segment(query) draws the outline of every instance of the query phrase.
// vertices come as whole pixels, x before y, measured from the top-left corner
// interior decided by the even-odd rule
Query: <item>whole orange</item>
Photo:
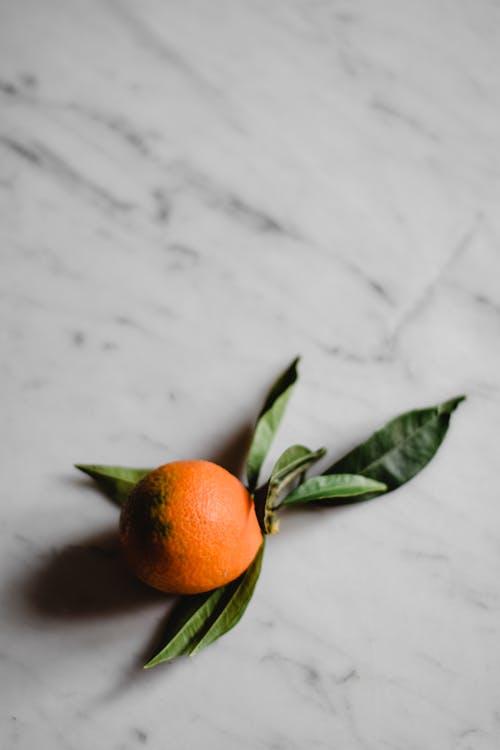
[[[209,461],[193,460],[172,462],[157,468],[144,477],[132,490],[122,509],[120,521],[120,537],[126,559],[133,572],[145,583],[164,592],[187,594],[199,593],[219,587],[237,578],[252,562],[262,542],[262,536],[251,495],[239,480],[225,469]]]

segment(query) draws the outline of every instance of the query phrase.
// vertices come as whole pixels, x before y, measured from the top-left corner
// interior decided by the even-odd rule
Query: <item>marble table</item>
[[[136,748],[287,750],[497,750],[500,744],[500,515],[498,434],[500,415],[500,87],[500,5],[492,0],[411,0],[173,2],[19,0],[0,4],[0,103],[2,486],[0,545],[1,588],[1,748],[28,750],[132,750]],[[283,514],[281,534],[269,541],[257,592],[239,626],[200,655],[144,672],[171,600],[136,583],[125,569],[116,543],[117,511],[71,466],[74,462],[153,466],[180,458],[210,458],[240,473],[250,429],[269,383],[300,352],[301,376],[269,461],[292,442],[327,446],[331,461],[399,412],[467,393],[436,458],[416,479],[384,498],[334,510]]]

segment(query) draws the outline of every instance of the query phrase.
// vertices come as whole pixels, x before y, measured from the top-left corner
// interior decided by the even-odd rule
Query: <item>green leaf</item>
[[[197,653],[233,628],[241,618],[253,594],[261,569],[264,547],[263,542],[254,560],[246,571],[236,580],[211,592],[181,599],[169,621],[166,646],[144,666],[149,668],[182,655]]]
[[[94,478],[103,491],[113,502],[119,506],[123,504],[134,485],[152,470],[150,469],[133,468],[116,466],[92,465],[75,464],[75,468]]]
[[[302,445],[293,445],[286,449],[280,457],[273,468],[269,482],[272,484],[278,484],[291,475],[292,479],[305,471],[325,455],[326,449],[322,448],[314,452]]]
[[[445,436],[448,428],[451,414],[466,396],[460,396],[433,407],[407,412],[393,419],[360,445],[329,467],[325,474],[351,473],[364,475],[385,483],[389,491],[395,490],[416,475],[432,459]]]
[[[260,574],[265,543],[264,539],[253,562],[246,571],[237,581],[237,585],[231,589],[230,594],[224,601],[223,607],[203,635],[190,649],[189,653],[193,655],[216,640],[235,626],[243,615],[253,594],[258,579]]]
[[[169,618],[166,636],[166,644],[144,667],[151,668],[163,662],[170,661],[179,656],[189,653],[191,648],[213,614],[217,606],[226,593],[227,585],[209,592],[192,596],[182,596]]]
[[[335,498],[345,498],[358,496],[369,493],[386,491],[386,485],[366,477],[349,474],[330,474],[310,478],[296,488],[282,501],[281,505],[288,505]]]
[[[252,493],[257,485],[261,468],[283,416],[287,403],[298,377],[297,368],[299,358],[296,358],[287,369],[277,380],[270,389],[258,418],[247,460],[247,475],[249,488]]]
[[[304,477],[307,470],[326,454],[326,450],[322,448],[314,452],[302,445],[293,445],[284,451],[273,468],[267,487],[264,499],[259,491],[256,496],[256,510],[261,527],[265,534],[276,533],[279,528],[279,524],[273,512],[276,508],[277,499],[292,482],[299,477]]]

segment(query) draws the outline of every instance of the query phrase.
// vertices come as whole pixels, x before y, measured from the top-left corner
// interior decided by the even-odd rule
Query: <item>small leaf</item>
[[[286,449],[274,466],[270,479],[270,484],[278,484],[291,475],[294,478],[306,470],[325,455],[326,449],[322,448],[314,452],[302,445],[293,445]]]
[[[279,523],[273,512],[276,508],[276,501],[286,488],[298,477],[304,477],[307,470],[325,455],[326,450],[322,448],[314,452],[302,445],[293,445],[284,451],[273,468],[267,487],[265,497],[258,492],[256,496],[256,510],[260,525],[265,534],[276,533],[279,529]]]
[[[186,654],[195,654],[230,630],[241,618],[251,598],[260,573],[264,548],[263,542],[254,560],[247,570],[236,580],[211,592],[182,598],[169,621],[168,640],[163,649],[146,664],[147,669],[164,662]]]
[[[95,479],[105,494],[117,505],[121,506],[128,496],[134,485],[152,470],[146,469],[112,466],[74,464],[76,468]]]
[[[328,468],[324,474],[351,473],[364,475],[385,483],[391,492],[412,478],[432,459],[445,436],[448,428],[451,414],[464,399],[463,395],[433,407],[411,411],[394,418],[364,442]]]
[[[252,493],[257,485],[261,468],[283,416],[289,398],[298,377],[297,368],[299,358],[296,358],[287,369],[277,380],[270,389],[258,418],[247,460],[247,475],[249,488]]]
[[[347,474],[330,474],[310,478],[296,488],[282,501],[281,505],[289,505],[334,498],[343,498],[359,496],[368,493],[383,492],[388,488],[384,484],[363,476]]]

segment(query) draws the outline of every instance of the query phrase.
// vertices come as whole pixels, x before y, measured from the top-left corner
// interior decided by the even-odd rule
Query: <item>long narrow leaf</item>
[[[264,548],[264,542],[251,565],[238,579],[213,591],[194,596],[182,597],[169,620],[169,627],[166,635],[167,641],[165,645],[144,667],[149,668],[183,655],[196,653],[220,637],[234,627],[242,616],[250,600],[260,573]]]
[[[260,471],[281,421],[288,401],[298,376],[297,369],[299,358],[296,358],[287,369],[277,380],[270,389],[258,418],[247,460],[247,475],[249,488],[252,493],[257,486]]]
[[[190,649],[189,654],[194,655],[226,633],[236,625],[244,613],[252,596],[260,574],[265,543],[264,540],[253,562],[242,576],[238,579],[238,583],[230,597],[224,602],[224,606],[215,619],[209,626],[203,635]]]
[[[179,656],[189,653],[190,648],[205,628],[208,621],[227,590],[227,586],[223,586],[213,591],[198,595],[182,597],[169,618],[167,634],[165,634],[166,644],[144,667],[151,668],[163,662],[170,661]]]
[[[298,504],[327,499],[354,497],[369,493],[383,492],[388,488],[384,484],[363,476],[347,474],[331,475],[312,477],[301,484],[286,497],[281,504],[285,505]]]
[[[466,397],[460,396],[436,406],[424,409],[407,412],[393,419],[360,445],[329,467],[325,474],[351,473],[364,475],[385,483],[391,492],[409,480],[425,467],[435,454],[443,440],[448,428],[451,414]]]
[[[75,464],[75,467],[94,479],[105,493],[116,505],[121,506],[136,483],[152,470],[151,469],[135,468],[116,466],[94,465]]]

